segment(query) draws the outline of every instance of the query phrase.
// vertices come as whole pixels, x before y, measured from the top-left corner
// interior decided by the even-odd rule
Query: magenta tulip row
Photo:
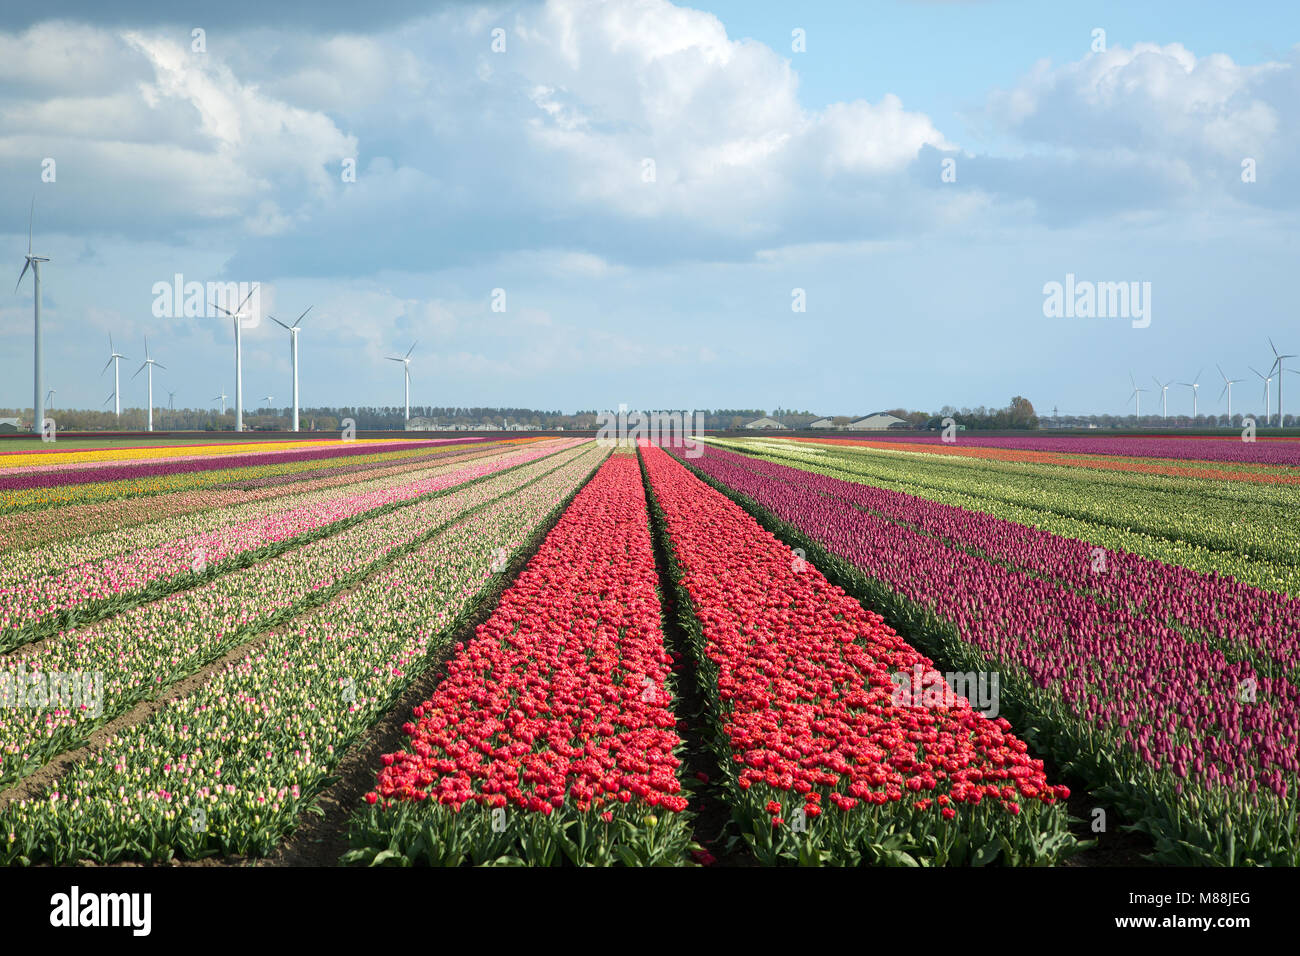
[[[176,458],[118,463],[109,466],[80,463],[74,466],[28,471],[13,468],[0,473],[0,490],[22,490],[57,487],[88,482],[105,482],[155,477],[239,467],[255,467],[265,465],[327,459],[436,446],[443,442],[427,440],[389,443],[382,446],[351,442],[335,446],[260,453]]]

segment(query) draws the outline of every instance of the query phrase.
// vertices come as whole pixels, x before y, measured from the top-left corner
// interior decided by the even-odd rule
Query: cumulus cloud
[[[1300,80],[1296,77],[1300,47],[1285,61],[1243,66],[1222,53],[1198,57],[1180,44],[1137,43],[1131,47],[1117,46],[1061,66],[1039,61],[1016,86],[990,94],[986,113],[996,126],[1033,151],[1028,156],[990,160],[985,165],[993,191],[1031,196],[1048,211],[1069,218],[1090,205],[1093,215],[1138,210],[1176,210],[1189,205],[1256,204],[1296,204],[1300,192],[1281,171],[1300,143]],[[1254,162],[1256,183],[1242,182],[1244,160]]]

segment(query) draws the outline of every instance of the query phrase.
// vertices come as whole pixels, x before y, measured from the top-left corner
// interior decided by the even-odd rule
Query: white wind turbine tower
[[[175,391],[168,391],[169,399],[168,407],[169,413],[169,418],[171,421],[171,427],[175,429],[174,402],[174,397],[176,393]]]
[[[410,356],[418,342],[414,342],[404,357],[391,356],[386,359],[402,363],[404,367],[405,403],[405,421],[409,422],[410,418],[409,411],[409,390],[410,382],[409,367],[411,360]]]
[[[113,394],[109,397],[116,399],[115,404],[115,415],[120,421],[120,395],[119,362],[128,357],[115,351],[110,332],[110,358],[104,367],[101,371],[101,377],[111,364],[114,368],[114,389]]]
[[[292,384],[292,431],[299,432],[299,381],[298,358],[298,336],[301,321],[311,309],[310,305],[295,321],[293,325],[289,326],[272,316],[271,319],[290,332],[291,348]]]
[[[235,409],[236,413],[235,432],[243,432],[242,411],[242,348],[241,319],[248,317],[242,310],[254,293],[258,291],[259,287],[255,286],[249,293],[234,312],[230,311],[215,303],[211,304],[232,319],[235,337],[235,362],[236,378]]]
[[[1160,383],[1153,375],[1153,382],[1161,389],[1162,405],[1162,418],[1167,421],[1167,392],[1169,385],[1174,383]]]
[[[1132,374],[1130,374],[1130,380],[1133,387],[1133,391],[1130,397],[1136,399],[1136,416],[1139,425],[1140,423],[1140,394],[1148,390],[1137,386]]]
[[[1221,376],[1225,383],[1225,387],[1220,396],[1221,400],[1226,392],[1228,402],[1228,412],[1229,424],[1231,424],[1232,414],[1231,387],[1246,380],[1229,380],[1223,372],[1220,366],[1216,364],[1216,368],[1220,371]]]
[[[34,412],[33,433],[42,434],[44,420],[42,352],[41,299],[41,263],[50,261],[47,257],[33,256],[32,251],[32,223],[34,215],[34,197],[29,214],[29,243],[24,266],[15,287],[15,295],[29,268],[32,270],[34,279],[34,395],[33,408]]]
[[[1193,382],[1179,382],[1178,384],[1191,388],[1193,392],[1193,425],[1198,414],[1198,406],[1199,376],[1203,371],[1203,367],[1194,378]]]
[[[1269,342],[1270,346],[1275,356],[1275,361],[1274,366],[1270,368],[1270,376],[1276,367],[1277,372],[1277,378],[1279,386],[1278,393],[1278,428],[1283,427],[1284,423],[1283,398],[1283,374],[1285,370],[1283,366],[1283,360],[1288,358],[1297,357],[1295,354],[1287,355],[1279,355],[1270,337]]]
[[[48,390],[45,404],[47,408],[52,409],[53,407],[53,396],[56,392],[56,389],[52,388]]]
[[[132,377],[133,379],[148,368],[148,404],[147,431],[153,432],[153,409],[152,374],[154,366],[165,369],[163,365],[150,357],[146,337],[145,342],[145,350],[146,358],[143,364]]]
[[[1267,377],[1260,373],[1252,367],[1249,367],[1251,371],[1265,383],[1265,390],[1266,408],[1265,425],[1267,425],[1271,417],[1271,386],[1272,378],[1271,374]]]
[[[226,406],[225,404],[228,397],[223,389],[218,396],[214,396],[211,400],[216,401],[220,400],[221,406],[221,414],[224,418],[226,411]]]

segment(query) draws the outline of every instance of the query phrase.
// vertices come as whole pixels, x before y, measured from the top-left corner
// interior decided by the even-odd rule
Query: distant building
[[[0,433],[8,433],[21,431],[23,426],[21,420],[17,418],[0,418]]]
[[[806,427],[817,429],[833,429],[837,428],[832,419],[826,418],[822,418],[811,423]]]
[[[442,430],[446,426],[441,426],[431,419],[420,417],[413,417],[405,422],[405,430],[410,431],[429,431]]]
[[[905,421],[895,416],[883,413],[876,413],[854,422],[847,427],[854,430],[885,430],[897,424],[906,425]]]
[[[773,419],[765,417],[749,423],[743,427],[747,429],[768,430],[776,430],[785,429],[786,426]]]

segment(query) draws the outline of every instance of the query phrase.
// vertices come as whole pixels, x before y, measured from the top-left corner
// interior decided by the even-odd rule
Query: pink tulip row
[[[374,477],[389,476],[431,467],[431,463],[475,457],[490,453],[496,444],[458,445],[429,452],[403,452],[366,456],[360,463],[276,475],[260,480],[252,478],[216,486],[154,494],[117,497],[38,510],[26,510],[0,515],[0,552],[28,551],[52,543],[161,521],[170,518],[324,489],[360,483]]]
[[[217,529],[178,538],[164,544],[74,565],[56,574],[9,582],[0,587],[0,634],[32,627],[51,615],[69,611],[92,601],[108,600],[141,591],[151,584],[189,572],[196,572],[241,553],[307,534],[326,526],[388,505],[417,498],[504,468],[522,464],[578,443],[574,438],[556,446],[529,447],[505,457],[363,494],[352,494],[242,521]]]

